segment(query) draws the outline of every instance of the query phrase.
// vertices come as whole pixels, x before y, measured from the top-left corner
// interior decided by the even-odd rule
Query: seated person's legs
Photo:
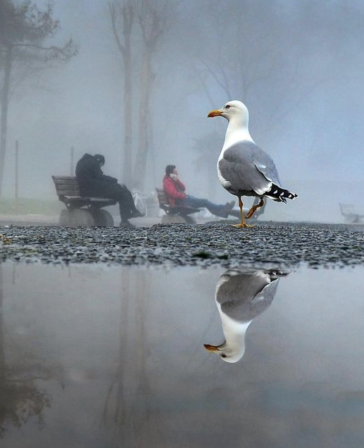
[[[136,208],[130,191],[129,191],[125,185],[121,185],[115,182],[100,182],[95,184],[93,194],[97,197],[101,197],[108,198],[116,200],[119,204],[120,217],[122,222],[127,223],[128,219],[143,216]]]
[[[143,214],[139,212],[135,206],[132,195],[128,188],[124,185],[117,184],[119,188],[119,193],[118,197],[120,214],[122,222],[126,222],[129,219],[143,216]]]
[[[206,199],[201,198],[197,198],[193,196],[188,195],[184,201],[184,205],[197,208],[206,208],[213,214],[220,217],[227,218],[228,216],[228,212],[232,207],[230,203],[224,204],[215,204],[210,201]]]

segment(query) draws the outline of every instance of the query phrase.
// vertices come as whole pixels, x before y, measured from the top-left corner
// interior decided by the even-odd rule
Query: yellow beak
[[[210,345],[208,344],[204,344],[205,349],[211,352],[217,353],[219,350],[217,346]]]
[[[222,114],[220,110],[213,110],[209,112],[208,117],[214,117],[221,116]]]

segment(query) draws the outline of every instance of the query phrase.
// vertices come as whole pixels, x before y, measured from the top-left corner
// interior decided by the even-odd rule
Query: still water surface
[[[198,270],[190,268],[165,270],[87,266],[65,268],[48,266],[3,264],[0,270],[0,447],[7,448],[179,447],[257,447],[261,448],[364,447],[364,320],[363,269],[345,270],[316,270],[301,268],[283,276],[255,269],[227,272],[223,269]]]

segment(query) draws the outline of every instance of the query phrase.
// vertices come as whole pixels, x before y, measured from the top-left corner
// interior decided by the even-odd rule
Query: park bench
[[[59,200],[64,203],[66,209],[61,211],[58,225],[75,227],[80,226],[84,227],[97,226],[114,226],[114,221],[112,216],[107,210],[101,210],[101,208],[116,204],[115,200],[106,198],[88,197],[81,196],[78,184],[76,177],[68,176],[52,176]]]
[[[364,217],[364,214],[360,214],[355,211],[353,204],[345,204],[339,203],[341,213],[344,217],[346,222],[349,223],[360,223],[362,218]]]
[[[156,188],[159,206],[166,214],[162,217],[162,224],[177,223],[186,223],[191,224],[196,222],[194,218],[189,215],[199,212],[201,209],[187,206],[170,206],[165,192],[162,188]]]

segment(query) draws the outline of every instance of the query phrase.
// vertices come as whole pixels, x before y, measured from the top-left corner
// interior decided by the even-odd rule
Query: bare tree
[[[141,190],[143,189],[146,175],[146,168],[149,149],[149,131],[151,127],[150,99],[154,81],[156,76],[153,70],[152,60],[166,27],[166,7],[157,7],[149,0],[143,0],[138,12],[138,20],[142,33],[144,48],[141,64],[140,81],[139,115],[138,132],[138,147],[134,169],[134,183],[135,187]]]
[[[210,199],[214,198],[218,184],[216,182],[216,164],[221,148],[222,140],[221,135],[216,132],[212,132],[196,139],[193,148],[197,155],[195,162],[195,171],[198,172],[201,179],[206,179],[206,187]]]
[[[114,38],[123,61],[124,77],[123,95],[124,101],[124,146],[122,150],[123,156],[122,174],[123,178],[123,182],[129,185],[131,181],[132,165],[132,138],[133,130],[132,126],[133,92],[132,63],[132,45],[131,40],[135,14],[133,0],[115,0],[109,3],[109,11]]]
[[[52,61],[67,62],[78,53],[78,49],[71,39],[64,46],[45,46],[46,41],[55,35],[60,28],[60,22],[53,18],[53,3],[48,3],[45,9],[41,10],[29,0],[17,5],[11,0],[0,0],[0,62],[0,68],[4,73],[0,90],[1,94],[0,127],[0,196],[2,189],[5,157],[7,142],[7,126],[11,86],[15,66],[18,62],[25,63],[31,73],[31,68],[34,64],[39,65],[45,65]]]
[[[268,29],[257,25],[257,16],[264,23],[267,13],[274,11],[274,0],[268,9],[266,4],[255,4],[253,12],[247,2],[239,0],[231,0],[226,3],[213,0],[203,3],[207,21],[213,29],[219,31],[212,36],[208,31],[209,42],[202,43],[201,51],[198,55],[199,64],[198,69],[203,70],[207,79],[213,80],[215,84],[225,95],[226,99],[238,99],[245,101],[251,96],[255,89],[270,78],[277,65],[277,57],[283,49],[273,48],[268,43],[276,37],[276,31],[280,29],[275,22],[271,23]],[[233,9],[234,14],[230,14]]]
[[[153,58],[162,40],[168,20],[169,8],[167,2],[153,2],[149,0],[113,0],[109,5],[109,10],[114,37],[123,62],[124,82],[124,117],[123,182],[130,184],[141,190],[144,188],[147,160],[150,149],[151,117],[150,108],[150,101],[156,76],[153,65]],[[138,124],[136,128],[136,133],[138,140],[137,148],[134,159],[132,147],[133,123],[132,118],[135,112],[138,116]],[[139,89],[134,96],[134,90],[133,79],[138,80]],[[135,21],[138,27],[133,27]],[[134,104],[138,104],[136,111]]]
[[[9,329],[5,324],[3,301],[3,269],[0,265],[0,398],[0,440],[4,435],[9,425],[19,427],[26,423],[30,418],[35,417],[40,427],[44,424],[44,410],[51,407],[51,396],[39,386],[40,381],[46,382],[55,379],[62,385],[61,378],[63,378],[63,368],[57,363],[51,362],[33,351],[30,340],[19,339],[13,334],[9,335]]]
[[[283,7],[276,0],[259,2],[252,2],[244,0],[229,0],[222,2],[215,0],[202,1],[197,3],[200,12],[204,14],[204,22],[191,23],[189,38],[194,40],[200,35],[200,46],[190,47],[195,62],[194,73],[201,81],[205,81],[205,95],[208,100],[215,98],[214,108],[231,99],[239,99],[247,103],[253,118],[254,134],[259,145],[275,148],[284,135],[285,141],[289,141],[287,122],[292,126],[304,126],[304,132],[310,152],[324,150],[317,144],[324,132],[327,108],[312,108],[307,112],[309,105],[327,98],[328,85],[337,82],[338,77],[346,72],[348,67],[355,67],[362,48],[362,12],[359,8],[351,7],[343,0],[333,3],[304,0],[282,15]],[[299,145],[304,146],[301,138]],[[304,115],[305,122],[300,123]]]

